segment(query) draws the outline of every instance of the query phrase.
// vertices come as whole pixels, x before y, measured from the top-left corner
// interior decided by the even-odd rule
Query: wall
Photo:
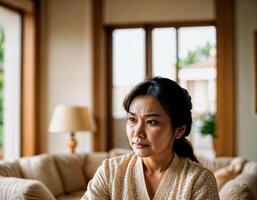
[[[54,109],[58,104],[79,105],[89,106],[92,111],[92,85],[91,30],[91,0],[78,0],[74,1],[66,0],[59,1],[43,0],[41,14],[42,18],[41,25],[41,47],[40,58],[41,62],[40,69],[40,145],[40,152],[68,152],[67,142],[69,138],[69,134],[54,133],[49,133],[48,128]],[[92,151],[90,132],[85,134],[77,134],[79,145],[77,151]]]
[[[255,84],[254,73],[254,45],[253,34],[254,30],[257,30],[257,0],[249,0],[245,1],[239,0],[235,1],[236,36],[235,40],[236,50],[235,54],[236,62],[236,83],[237,113],[237,151],[238,155],[242,156],[249,159],[257,161],[257,114],[253,111],[255,111],[255,104],[255,87],[257,87]]]
[[[169,22],[173,21],[198,20],[214,20],[214,0],[195,0],[191,1],[187,0],[131,0],[128,1],[124,0],[105,0],[104,11],[104,22],[107,24],[125,23],[148,22],[156,22],[160,21],[163,22],[167,21]]]

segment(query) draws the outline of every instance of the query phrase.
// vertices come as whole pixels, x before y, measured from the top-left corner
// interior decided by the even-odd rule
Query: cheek
[[[127,136],[129,139],[132,138],[133,134],[133,129],[130,125],[129,126],[127,122],[126,127],[126,132]]]
[[[155,127],[148,127],[146,130],[146,132],[150,133],[147,135],[155,137],[159,137],[167,133],[164,133],[168,131],[167,130],[165,127],[157,126]]]
[[[151,134],[148,134],[148,138],[153,141],[159,143],[163,144],[165,143],[169,143],[172,139],[173,136],[172,135],[173,133],[164,128],[157,128],[148,132]]]

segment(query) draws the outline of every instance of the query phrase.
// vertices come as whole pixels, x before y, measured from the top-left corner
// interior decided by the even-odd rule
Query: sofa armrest
[[[221,200],[228,200],[226,199],[234,200],[241,199],[239,200],[244,200],[255,199],[254,194],[251,187],[252,187],[253,184],[256,185],[256,181],[253,179],[257,177],[254,177],[248,174],[240,174],[235,178],[227,182],[221,189],[219,193],[220,197]]]
[[[230,200],[234,200],[238,199],[242,200],[257,199],[257,189],[256,191],[257,185],[257,163],[255,162],[250,162],[248,161],[244,166],[241,173],[233,179],[224,184],[219,193],[220,197],[221,200],[230,199]]]
[[[55,200],[55,198],[52,193],[48,190],[46,186],[39,181],[35,180],[25,179],[10,177],[0,177],[0,199],[3,200],[19,200],[17,199],[24,200],[51,200]]]

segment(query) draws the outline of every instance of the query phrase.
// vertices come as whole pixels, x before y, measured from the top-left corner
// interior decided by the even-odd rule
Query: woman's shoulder
[[[186,180],[188,184],[193,184],[193,188],[198,188],[213,187],[213,191],[216,191],[217,185],[216,186],[216,181],[213,173],[208,169],[204,167],[200,164],[196,162],[191,160],[188,158],[184,158],[180,157],[179,159],[180,161],[179,168],[180,170],[179,171],[180,177],[184,180]]]
[[[198,176],[202,175],[200,174],[205,174],[207,176],[214,176],[212,172],[208,169],[202,166],[201,164],[191,160],[188,158],[181,158],[180,156],[181,163],[182,161],[187,169],[188,173],[197,175]]]
[[[112,157],[104,160],[103,165],[108,165],[109,169],[110,168],[125,167],[131,162],[134,160],[138,159],[137,158],[133,152],[129,152],[131,153],[125,153],[127,154]]]

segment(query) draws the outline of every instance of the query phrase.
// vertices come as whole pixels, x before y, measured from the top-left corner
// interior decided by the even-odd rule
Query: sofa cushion
[[[244,166],[243,171],[242,169],[242,173],[253,174],[253,175],[257,175],[257,163],[253,161],[248,161]]]
[[[104,159],[108,158],[108,153],[101,153],[97,152],[99,153],[91,153],[87,155],[86,154],[85,160],[83,166],[83,170],[85,177],[86,181],[88,182],[94,175],[96,171],[101,164]]]
[[[59,154],[54,156],[56,161],[56,163],[62,179],[65,191],[69,193],[86,188],[86,183],[82,170],[82,164],[84,160],[82,160],[82,158],[77,155],[73,154]]]
[[[7,177],[3,177],[1,178],[0,179],[0,199],[3,200],[9,200],[24,199],[51,200],[55,200],[55,198],[52,194],[46,187],[45,185],[40,182],[36,180],[28,180],[19,178]],[[10,188],[7,190],[3,188],[5,188]]]
[[[0,161],[0,176],[13,177],[21,177],[21,174],[19,166],[18,161],[14,160],[15,161]]]
[[[56,198],[56,200],[81,200],[81,199],[84,194],[86,190],[81,190],[79,191],[78,191],[71,193],[68,195],[63,195]]]
[[[56,166],[53,156],[45,154],[40,154],[42,155],[27,157],[21,158],[19,161],[22,176],[27,179],[33,179],[41,181],[53,194],[55,197],[64,193],[64,191],[61,179]]]
[[[256,198],[257,198],[255,195],[257,182],[257,177],[251,174],[242,173],[235,178],[227,182],[221,189],[219,193],[220,197],[220,199],[224,199],[237,200],[237,199],[244,200],[253,200]]]

